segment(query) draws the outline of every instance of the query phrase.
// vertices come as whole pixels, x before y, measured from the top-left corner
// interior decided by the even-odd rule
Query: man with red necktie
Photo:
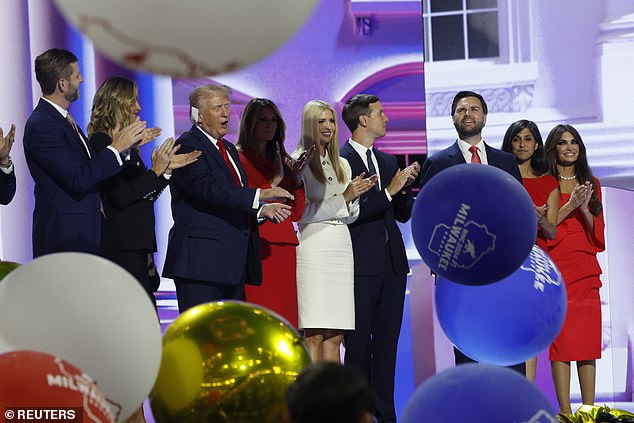
[[[278,198],[282,201],[293,198],[291,194],[279,187],[267,189],[249,188],[244,170],[241,166],[235,146],[223,139],[229,129],[230,107],[230,91],[228,87],[209,84],[195,88],[189,96],[191,128],[179,137],[180,153],[198,150],[203,152],[198,161],[186,167],[174,170],[170,183],[174,224],[170,231],[163,276],[174,279],[180,313],[198,304],[221,299],[243,300],[245,283],[259,285],[261,281],[261,261],[257,220],[266,219],[279,223],[290,216],[290,206],[280,203],[260,204],[264,200]]]
[[[448,167],[464,163],[481,164],[494,166],[509,173],[522,184],[522,179],[515,159],[513,155],[491,147],[483,141],[481,133],[486,123],[488,108],[486,102],[480,94],[470,91],[460,91],[453,99],[451,110],[453,122],[458,134],[458,139],[449,147],[437,153],[426,159],[422,166],[421,189],[434,176]],[[474,361],[454,347],[455,361],[457,365]],[[525,367],[524,362],[510,367],[525,375]]]

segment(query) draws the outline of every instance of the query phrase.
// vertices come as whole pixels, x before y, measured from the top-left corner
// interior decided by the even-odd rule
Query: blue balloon
[[[440,324],[448,338],[454,343],[459,350],[476,361],[500,365],[511,365],[523,362],[536,355],[550,345],[561,329],[565,318],[567,304],[565,287],[559,271],[548,255],[538,247],[534,246],[529,256],[521,267],[510,276],[493,284],[481,286],[469,286],[452,282],[442,278],[438,278],[435,294],[436,311]]]
[[[532,200],[520,183],[508,173],[492,166],[462,164],[450,167],[437,174],[426,184],[417,197],[413,209],[411,226],[414,242],[423,260],[435,273],[455,282],[471,285],[480,285],[495,282],[509,275],[518,268],[528,255],[535,241],[537,228],[535,210]]]
[[[444,371],[432,377],[419,386],[407,403],[400,421],[402,423],[443,422],[495,423],[528,422],[557,422],[550,404],[537,387],[517,372],[503,367],[498,367],[482,364],[464,364]]]

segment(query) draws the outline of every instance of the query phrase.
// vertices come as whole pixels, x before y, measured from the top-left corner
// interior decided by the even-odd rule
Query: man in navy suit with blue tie
[[[174,224],[170,231],[163,276],[174,279],[179,309],[182,312],[196,305],[220,299],[243,300],[245,283],[259,285],[261,281],[261,261],[258,228],[258,219],[268,219],[274,223],[279,223],[290,216],[290,206],[280,203],[260,204],[260,200],[283,199],[293,199],[292,195],[282,188],[257,189],[248,187],[246,174],[240,163],[235,146],[223,139],[229,129],[230,107],[230,92],[228,87],[209,84],[194,89],[190,95],[190,116],[193,126],[179,137],[180,153],[187,153],[196,150],[203,152],[198,160],[191,165],[173,171],[170,186]]]
[[[56,252],[73,251],[97,254],[99,250],[103,216],[100,205],[99,183],[108,179],[119,171],[122,163],[119,153],[129,148],[144,137],[145,122],[138,121],[116,132],[110,145],[97,155],[89,144],[86,137],[67,111],[70,104],[79,98],[79,86],[83,81],[78,66],[78,59],[73,53],[62,49],[50,49],[35,58],[35,74],[42,91],[42,97],[26,123],[23,142],[27,164],[34,182],[35,207],[33,214],[32,240],[34,257]]]
[[[373,394],[373,413],[379,422],[396,422],[394,399],[395,371],[398,340],[401,326],[406,286],[406,278],[409,268],[405,247],[397,221],[404,223],[410,218],[412,206],[411,184],[418,175],[420,168],[416,162],[400,170],[396,158],[373,147],[374,142],[385,135],[388,119],[377,96],[366,94],[359,94],[349,99],[343,108],[342,117],[352,135],[340,150],[340,155],[349,161],[353,178],[363,173],[367,175],[376,174],[378,178],[376,188],[359,197],[360,211],[358,219],[349,226],[353,246],[354,264],[355,329],[345,333],[345,365],[357,368],[366,377]]]
[[[467,163],[484,164],[494,166],[507,172],[522,183],[520,172],[513,155],[491,147],[483,141],[481,133],[486,123],[488,108],[486,102],[480,94],[470,91],[460,91],[453,99],[451,110],[452,119],[459,138],[449,147],[427,158],[422,167],[421,189],[434,176],[443,170],[451,166]],[[474,362],[473,360],[454,347],[455,363],[460,364]],[[521,363],[510,367],[519,372],[525,374],[525,364]]]

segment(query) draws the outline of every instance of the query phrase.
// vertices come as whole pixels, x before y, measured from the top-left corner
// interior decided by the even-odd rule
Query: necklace
[[[559,177],[560,179],[565,180],[572,180],[576,179],[576,175],[570,176],[565,176],[560,174]]]

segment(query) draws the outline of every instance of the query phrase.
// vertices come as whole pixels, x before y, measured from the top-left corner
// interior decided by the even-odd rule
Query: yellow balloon
[[[6,261],[0,261],[0,280],[2,279],[8,274],[15,269],[21,265],[19,264],[14,262]]]
[[[302,339],[292,326],[272,312],[258,306],[238,301],[222,301],[204,304],[193,308],[180,315],[167,330],[163,338],[163,356],[158,378],[150,397],[153,414],[157,422],[198,423],[204,421],[242,423],[252,422],[269,423],[284,421],[286,388],[310,361]]]

